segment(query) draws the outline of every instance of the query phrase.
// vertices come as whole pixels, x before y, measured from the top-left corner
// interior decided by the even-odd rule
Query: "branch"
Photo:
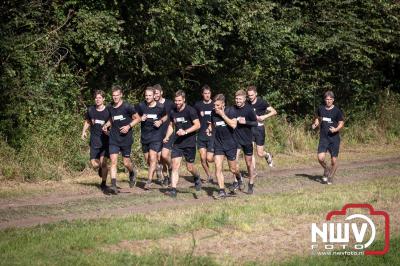
[[[55,33],[65,26],[69,21],[71,19],[75,12],[74,10],[70,9],[68,13],[67,17],[65,21],[62,25],[55,29],[49,32],[43,36],[39,38],[25,46],[23,47],[26,48],[32,45],[42,39],[51,34]]]

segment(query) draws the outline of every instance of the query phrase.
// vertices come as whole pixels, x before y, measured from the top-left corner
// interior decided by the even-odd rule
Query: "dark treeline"
[[[72,153],[78,147],[62,137],[76,134],[76,125],[87,106],[92,103],[91,93],[96,89],[109,90],[113,83],[123,85],[131,101],[138,101],[146,85],[161,83],[170,97],[177,88],[189,92],[189,102],[200,96],[198,90],[206,82],[216,91],[231,95],[239,88],[252,84],[283,114],[290,118],[302,117],[313,112],[321,100],[322,92],[333,89],[342,107],[348,115],[376,109],[379,97],[398,93],[400,89],[400,1],[353,0],[334,0],[256,1],[236,0],[134,1],[122,0],[50,1],[3,1],[1,6],[0,53],[1,68],[0,117],[0,134],[13,149],[30,154],[34,151],[27,147],[37,139],[44,140],[43,149],[61,141],[63,149],[54,154]],[[39,162],[32,167],[40,167]]]

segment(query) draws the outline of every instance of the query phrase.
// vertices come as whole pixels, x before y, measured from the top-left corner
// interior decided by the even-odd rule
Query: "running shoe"
[[[226,190],[220,190],[218,194],[215,196],[214,195],[214,199],[218,200],[223,199],[225,199],[227,196],[226,192],[224,191]]]
[[[333,176],[328,176],[327,180],[327,184],[329,185],[333,184]]]
[[[110,194],[117,195],[119,191],[118,190],[116,186],[111,186],[109,190]]]
[[[196,191],[200,191],[201,189],[202,184],[201,181],[200,177],[196,177],[198,178],[195,178],[194,183],[195,183],[195,187]]]
[[[150,190],[152,185],[152,181],[150,180],[149,180],[145,183],[144,190]]]
[[[271,168],[274,167],[273,162],[273,157],[271,153],[266,153],[265,158],[268,164]]]
[[[177,196],[177,191],[174,189],[172,189],[170,190],[166,192],[165,191],[165,195],[170,196],[172,198],[176,198]]]
[[[250,184],[249,182],[248,187],[247,195],[248,193],[250,195],[254,193],[254,184]]]
[[[163,188],[164,187],[168,187],[170,183],[169,178],[168,177],[164,177],[164,179],[162,183]]]

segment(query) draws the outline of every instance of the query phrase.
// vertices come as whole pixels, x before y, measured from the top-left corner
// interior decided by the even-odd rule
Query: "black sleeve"
[[[321,107],[318,108],[316,113],[317,117],[321,117]]]
[[[337,116],[337,121],[344,121],[344,118],[343,113],[338,107],[337,111],[338,109]]]
[[[191,121],[193,121],[197,119],[199,119],[198,116],[198,115],[195,109],[194,108],[190,108],[189,111]]]
[[[236,117],[233,107],[232,109],[232,107],[228,107],[227,109],[226,107],[225,113],[229,119],[237,118]]]
[[[256,115],[253,109],[249,108],[248,107],[248,111],[246,119],[246,125],[253,126],[257,126],[258,124]]]
[[[131,116],[135,114],[136,114],[136,110],[134,106],[129,104],[128,107],[128,114]]]
[[[138,116],[143,116],[143,112],[142,103],[140,103],[136,106],[136,110],[135,111],[140,115]]]
[[[263,110],[268,110],[266,109],[270,107],[270,104],[266,101],[264,100],[265,109]],[[263,107],[264,109],[264,106]]]
[[[90,108],[89,106],[86,112],[84,118],[86,119],[84,120],[90,121],[91,120],[90,115]]]
[[[165,116],[167,113],[166,114],[166,110],[165,106],[162,106],[161,109],[161,118]]]

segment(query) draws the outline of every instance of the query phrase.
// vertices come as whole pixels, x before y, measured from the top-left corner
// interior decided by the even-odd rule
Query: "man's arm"
[[[340,121],[339,120],[338,125],[335,129],[335,127],[330,127],[329,129],[331,133],[339,132],[344,126],[344,121]]]
[[[258,116],[257,115],[257,119],[260,123],[261,122],[269,118],[270,117],[277,115],[277,111],[271,106],[270,106],[265,109],[269,112],[268,113],[264,115]]]
[[[189,128],[185,130],[181,129],[178,130],[177,133],[178,136],[182,136],[196,131],[201,127],[199,119],[195,119],[191,122],[193,122],[193,125]]]
[[[169,124],[167,132],[165,137],[163,141],[164,143],[168,142],[174,130],[173,126],[173,122],[171,121]]]
[[[87,136],[87,130],[88,130],[90,126],[90,123],[87,119],[86,121],[85,119],[84,124],[82,131],[82,135],[81,136],[82,140],[85,140]]]

